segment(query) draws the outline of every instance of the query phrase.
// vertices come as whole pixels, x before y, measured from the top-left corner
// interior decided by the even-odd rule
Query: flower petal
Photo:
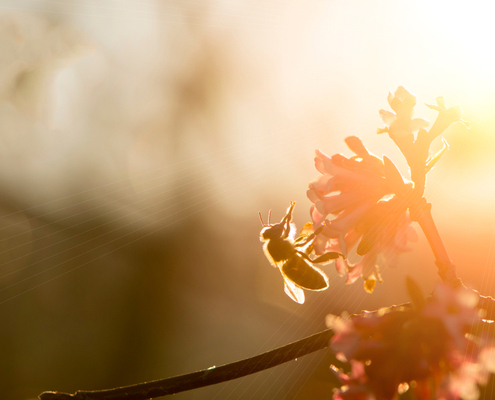
[[[335,267],[337,272],[340,276],[344,276],[347,271],[347,265],[343,258],[339,257],[339,258],[335,260]]]
[[[333,170],[333,166],[332,159],[327,155],[318,149],[315,152],[316,156],[314,160],[316,168],[320,173],[334,175]]]
[[[388,126],[390,126],[396,119],[396,114],[392,112],[383,109],[379,109],[379,114],[383,122]]]
[[[425,119],[421,118],[415,118],[411,120],[410,127],[411,131],[415,132],[416,131],[423,128],[423,129],[428,127],[429,125],[429,121]]]
[[[385,176],[388,184],[391,188],[393,193],[400,194],[406,189],[403,178],[401,174],[393,162],[387,157],[383,156],[384,165],[385,169]]]
[[[359,137],[355,136],[350,136],[346,138],[345,137],[345,142],[351,151],[352,151],[358,156],[362,158],[365,158],[370,155],[369,151],[368,151]]]

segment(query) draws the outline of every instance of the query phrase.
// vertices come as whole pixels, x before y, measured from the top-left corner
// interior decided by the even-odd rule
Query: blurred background
[[[35,399],[40,392],[104,389],[181,374],[242,359],[324,330],[324,318],[328,313],[355,312],[407,301],[405,276],[413,276],[427,294],[438,280],[432,254],[422,237],[398,268],[382,270],[384,280],[371,295],[364,292],[360,281],[348,287],[331,266],[323,267],[330,277],[330,289],[321,293],[307,293],[305,305],[296,305],[284,294],[281,276],[265,259],[259,239],[260,224],[257,213],[273,209],[272,221],[280,221],[291,200],[296,201],[295,221],[299,227],[309,220],[308,182],[318,175],[313,165],[314,149],[350,155],[342,139],[357,134],[376,155],[388,154],[407,177],[407,166],[387,135],[375,135],[381,125],[377,109],[389,108],[385,96],[402,84],[417,96],[416,116],[434,120],[436,112],[423,106],[443,94],[447,104],[461,103],[472,129],[454,125],[444,135],[451,147],[428,177],[427,199],[433,204],[433,214],[450,255],[463,281],[484,293],[494,295],[495,112],[495,59],[490,41],[495,35],[490,13],[480,5],[448,2],[240,0],[210,0],[0,0],[0,399]],[[257,375],[177,395],[175,399],[328,399],[331,395],[330,355],[323,351]]]

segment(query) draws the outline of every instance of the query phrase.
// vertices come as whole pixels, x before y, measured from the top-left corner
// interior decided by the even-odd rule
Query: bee
[[[329,285],[328,278],[323,271],[313,265],[315,263],[329,262],[329,260],[338,258],[339,253],[329,252],[313,261],[302,249],[308,249],[315,236],[321,231],[322,227],[312,234],[308,236],[300,236],[295,240],[296,228],[292,221],[292,215],[296,202],[291,202],[286,214],[284,218],[278,224],[270,224],[271,209],[269,212],[267,225],[264,223],[260,212],[259,214],[260,220],[263,227],[260,234],[260,239],[263,243],[263,249],[266,256],[272,265],[278,268],[282,275],[285,285],[285,293],[296,303],[303,304],[305,300],[303,289],[315,291],[321,291],[327,289]]]

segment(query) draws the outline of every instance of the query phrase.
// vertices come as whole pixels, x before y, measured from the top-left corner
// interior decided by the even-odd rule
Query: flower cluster
[[[405,183],[400,173],[392,162],[386,157],[380,159],[369,152],[357,136],[346,137],[346,144],[357,156],[348,158],[340,154],[328,156],[317,149],[315,163],[317,169],[322,175],[310,183],[307,195],[313,204],[311,208],[312,226],[313,231],[320,229],[313,242],[315,254],[319,255],[331,251],[337,251],[346,257],[351,249],[355,247],[358,255],[363,257],[354,265],[345,260],[340,259],[336,261],[336,268],[340,275],[347,273],[347,283],[351,283],[363,276],[366,290],[372,292],[377,280],[381,280],[377,264],[381,261],[395,267],[399,253],[409,250],[407,241],[417,241],[417,234],[411,226],[407,209],[413,185]]]
[[[481,320],[476,306],[478,295],[466,289],[457,290],[446,284],[441,284],[436,290],[432,298],[422,307],[411,309],[356,316],[347,319],[334,316],[327,317],[327,325],[336,332],[331,342],[331,347],[341,361],[351,361],[351,372],[346,374],[341,370],[332,366],[343,386],[334,393],[334,400],[374,399],[385,400],[396,398],[397,394],[411,389],[416,399],[424,400],[432,398],[473,400],[479,397],[478,385],[486,384],[488,374],[495,371],[495,349],[479,338],[470,337],[467,333]]]
[[[389,104],[394,112],[391,112],[383,109],[379,110],[380,116],[387,127],[378,129],[378,133],[388,132],[390,136],[393,140],[398,140],[405,139],[413,142],[413,132],[417,131],[422,128],[426,128],[429,124],[427,120],[420,118],[412,118],[414,106],[416,105],[416,97],[400,85],[393,96],[390,92],[387,98]]]
[[[405,157],[411,170],[411,178],[415,183],[417,190],[424,189],[426,173],[433,167],[440,157],[448,147],[447,142],[443,138],[444,148],[434,155],[430,155],[429,150],[431,142],[440,135],[453,123],[461,122],[469,129],[469,123],[461,119],[462,110],[459,105],[454,105],[448,108],[445,105],[444,100],[441,96],[436,99],[437,105],[425,105],[439,113],[431,128],[426,132],[429,123],[426,119],[418,118],[413,118],[413,110],[416,103],[416,97],[400,85],[393,96],[390,92],[387,99],[393,112],[382,109],[378,111],[386,127],[377,129],[378,133],[388,133]]]

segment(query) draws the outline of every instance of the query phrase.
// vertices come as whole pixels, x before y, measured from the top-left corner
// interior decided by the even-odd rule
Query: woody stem
[[[435,263],[438,268],[438,272],[443,281],[449,282],[456,287],[461,286],[462,282],[456,275],[455,267],[451,261],[448,255],[432,217],[431,212],[431,205],[427,204],[424,204],[420,211],[416,213],[416,219],[424,233],[427,240],[433,252],[435,259]]]
[[[455,267],[449,258],[440,236],[432,218],[430,205],[425,204],[418,213],[416,209],[417,214],[416,219],[423,231],[431,247],[435,257],[437,266],[439,270],[438,272],[443,281],[451,283],[455,287],[464,287],[463,283],[456,275]],[[474,291],[479,297],[478,307],[486,311],[484,318],[487,320],[495,320],[495,299],[489,296],[482,295],[478,292]]]
[[[311,336],[253,357],[218,367],[213,367],[192,373],[164,379],[111,389],[94,391],[78,391],[73,394],[58,392],[44,392],[39,395],[39,399],[44,400],[145,400],[177,393],[235,379],[261,371],[265,370],[328,347],[330,339],[333,335],[333,331],[328,329]]]
[[[78,391],[73,394],[58,392],[44,392],[39,395],[39,400],[145,400],[177,393],[207,386],[239,378],[274,367],[320,350],[329,347],[331,339],[334,333],[330,328],[323,331],[270,351],[243,360],[217,367],[213,367],[199,371],[174,377],[111,389],[92,391]],[[389,310],[401,310],[410,306],[409,304],[390,305]],[[381,314],[383,309],[372,311],[365,311],[366,315]]]

